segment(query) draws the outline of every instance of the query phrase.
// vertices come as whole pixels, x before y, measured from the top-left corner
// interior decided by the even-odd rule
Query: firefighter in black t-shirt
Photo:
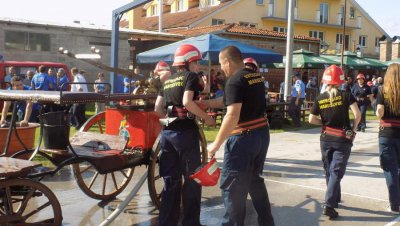
[[[358,106],[361,112],[361,120],[359,125],[356,131],[360,131],[365,132],[366,124],[366,115],[367,109],[371,104],[370,100],[371,92],[371,88],[366,84],[366,80],[364,75],[362,74],[358,74],[357,77],[357,83],[353,85],[351,91],[355,98],[356,98]]]
[[[274,225],[271,209],[267,192],[262,174],[270,139],[268,124],[264,115],[266,109],[265,90],[262,76],[253,70],[244,68],[240,50],[236,47],[232,46],[228,46],[221,51],[219,55],[219,63],[227,78],[223,97],[216,99],[203,101],[208,107],[215,108],[222,108],[226,106],[227,112],[215,140],[208,148],[209,157],[214,155],[227,138],[224,156],[224,160],[221,177],[220,186],[226,211],[222,220],[222,225],[244,225],[246,200],[249,193],[256,211],[259,225]]]
[[[201,165],[201,160],[199,142],[200,137],[198,127],[195,121],[195,116],[202,118],[208,126],[214,126],[216,122],[193,101],[200,93],[199,82],[199,78],[196,73],[199,68],[198,61],[201,60],[201,55],[198,49],[192,45],[181,45],[176,51],[173,66],[177,67],[177,72],[164,82],[156,102],[155,110],[163,119],[166,115],[169,121],[161,133],[160,143],[161,147],[160,162],[160,175],[164,180],[164,187],[161,197],[161,203],[159,221],[159,226],[166,226],[177,225],[179,220],[181,197],[183,205],[183,215],[182,226],[200,226],[200,221],[201,185],[188,177]],[[184,177],[183,186],[182,185],[182,176]]]
[[[399,173],[400,165],[400,96],[399,92],[400,88],[400,64],[391,64],[386,71],[384,83],[378,91],[377,100],[377,108],[376,115],[380,120],[379,143],[380,160],[381,168],[383,169],[388,189],[390,206],[390,211],[399,214],[400,212],[399,208],[400,202],[400,171]]]
[[[317,97],[311,111],[309,118],[310,124],[322,125],[322,130],[320,138],[322,158],[327,186],[325,197],[325,203],[323,206],[323,214],[332,218],[336,218],[339,216],[335,209],[341,200],[340,182],[345,173],[347,162],[349,158],[353,141],[355,135],[354,131],[360,121],[361,115],[355,99],[350,93],[339,90],[339,86],[345,82],[343,72],[338,66],[332,65],[325,70],[323,75],[322,82],[327,85],[323,93]],[[352,111],[355,119],[353,123],[353,127],[351,127],[349,117],[349,106]]]

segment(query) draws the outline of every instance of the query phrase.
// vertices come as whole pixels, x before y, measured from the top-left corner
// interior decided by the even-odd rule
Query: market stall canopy
[[[333,64],[337,64],[338,63],[334,61],[320,56],[315,55],[313,52],[307,51],[303,49],[301,49],[293,52],[293,59],[292,68],[311,69],[323,69]],[[283,63],[275,63],[274,62],[273,67],[278,68],[285,68],[286,57],[283,57]]]
[[[384,62],[384,64],[388,65],[389,66],[391,64],[395,63],[400,64],[400,58],[399,58],[389,61]]]
[[[260,48],[253,46],[234,40],[223,38],[213,34],[207,34],[199,36],[190,38],[167,45],[141,53],[137,55],[137,62],[146,64],[147,63],[156,63],[160,61],[173,62],[174,55],[175,51],[180,45],[185,44],[191,44],[197,47],[201,53],[203,60],[207,62],[209,61],[213,64],[219,64],[218,56],[220,51],[227,46],[235,46],[239,48],[242,53],[242,58],[250,57],[254,58],[259,64],[267,64],[283,62],[282,61],[283,56],[279,54],[272,51]]]
[[[387,69],[387,65],[377,60],[372,59],[368,58],[362,58],[358,57],[355,53],[349,51],[345,51],[343,55],[343,62],[344,66],[346,69],[365,70],[373,69],[378,70],[385,70]],[[339,66],[341,61],[341,56],[342,55],[339,54],[335,55],[324,55],[324,57],[335,61]]]

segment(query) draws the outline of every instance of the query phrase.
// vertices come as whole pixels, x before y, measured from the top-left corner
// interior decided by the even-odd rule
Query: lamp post
[[[344,56],[346,37],[345,39],[346,35],[346,22],[347,6],[347,0],[343,0],[345,1],[344,5],[343,22],[343,31],[342,40],[341,57],[341,67],[343,71],[343,66]]]

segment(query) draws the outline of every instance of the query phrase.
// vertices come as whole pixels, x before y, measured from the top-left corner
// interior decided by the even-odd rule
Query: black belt
[[[168,117],[176,117],[182,119],[193,119],[195,118],[194,114],[189,111],[185,108],[183,107],[169,106],[167,109],[167,113]]]

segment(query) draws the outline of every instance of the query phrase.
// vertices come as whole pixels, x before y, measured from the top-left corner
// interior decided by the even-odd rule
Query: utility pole
[[[159,0],[159,32],[162,32],[163,30],[163,26],[162,22],[163,18],[163,0]]]
[[[293,42],[294,22],[294,0],[289,0],[288,3],[288,31],[287,35],[286,52],[285,74],[285,84],[284,99],[286,103],[288,97],[290,93],[291,76],[293,75],[293,63],[292,65],[293,57]]]
[[[343,31],[342,40],[341,57],[341,67],[343,71],[344,67],[343,66],[344,62],[344,55],[346,40],[346,22],[347,6],[347,0],[344,0],[345,3],[344,4],[343,21]]]

